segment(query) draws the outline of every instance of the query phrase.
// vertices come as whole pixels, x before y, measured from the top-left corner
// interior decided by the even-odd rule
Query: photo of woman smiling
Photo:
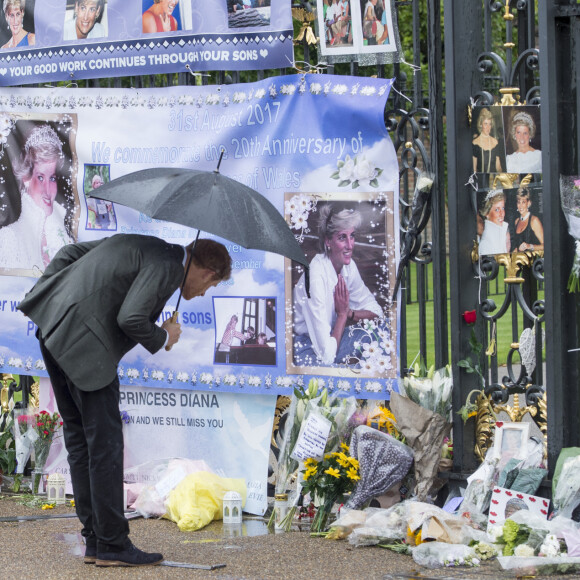
[[[74,12],[72,18],[67,19],[64,24],[63,36],[63,40],[80,40],[106,37],[105,28],[101,21],[105,0],[77,0],[74,5]]]
[[[306,295],[304,274],[294,288],[294,333],[293,350],[294,364],[298,366],[329,366],[337,364],[348,364],[364,337],[362,330],[354,326],[360,321],[377,319],[383,317],[383,310],[363,280],[353,256],[357,238],[356,233],[362,222],[361,213],[355,209],[343,208],[333,203],[319,204],[318,227],[318,241],[319,253],[315,255],[310,264],[310,299]]]

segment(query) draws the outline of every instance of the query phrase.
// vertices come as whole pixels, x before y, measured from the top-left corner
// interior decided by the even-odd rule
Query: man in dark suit
[[[168,319],[160,327],[155,323],[167,301],[181,285],[183,298],[187,300],[203,295],[208,289],[229,278],[231,273],[231,259],[224,245],[208,239],[199,240],[195,246],[189,271],[185,278],[185,265],[192,252],[193,244],[185,248],[164,242],[156,237],[124,234],[95,241],[67,245],[58,252],[34,287],[19,305],[19,309],[38,325],[37,336],[63,422],[64,439],[67,450],[77,514],[83,526],[82,534],[86,541],[85,562],[103,566],[138,566],[161,563],[163,556],[157,553],[148,554],[136,548],[129,539],[129,525],[124,515],[123,494],[123,445],[122,422],[119,410],[119,383],[116,369],[122,357],[138,343],[152,353],[176,344],[181,333],[180,323]]]

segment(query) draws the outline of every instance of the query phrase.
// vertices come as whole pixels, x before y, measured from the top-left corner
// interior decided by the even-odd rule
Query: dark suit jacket
[[[104,387],[114,381],[121,358],[139,342],[151,353],[157,352],[165,343],[167,334],[155,323],[167,301],[182,282],[184,274],[183,264],[184,250],[181,246],[169,244],[155,237],[123,234],[96,241],[73,244],[63,247],[49,264],[44,274],[20,304],[19,309],[37,324],[46,347],[66,374],[79,389],[89,391]]]

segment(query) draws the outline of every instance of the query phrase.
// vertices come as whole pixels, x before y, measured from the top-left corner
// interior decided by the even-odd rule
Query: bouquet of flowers
[[[356,482],[360,478],[358,460],[348,455],[349,447],[342,442],[340,451],[325,454],[321,462],[309,457],[304,463],[305,469],[303,473],[303,483],[302,492],[310,493],[311,497],[316,497],[320,503],[311,527],[312,533],[320,533],[324,531],[330,514],[334,505],[347,493],[351,492]]]
[[[414,464],[416,485],[414,491],[419,501],[426,501],[433,486],[440,465],[443,440],[449,435],[451,428],[449,417],[451,406],[451,394],[453,383],[449,366],[436,370],[432,367],[426,372],[417,365],[413,375],[404,379],[401,385],[401,393],[392,393],[390,405],[397,422],[397,428],[406,439],[407,444],[411,447],[414,453]]]
[[[401,394],[423,407],[439,414],[447,420],[451,409],[451,394],[453,385],[453,381],[450,366],[435,370],[434,365],[427,371],[416,363],[413,374],[403,379]]]
[[[319,392],[319,382],[315,379],[311,379],[307,389],[295,388],[287,419],[279,455],[275,489],[276,494],[286,493],[291,477],[299,471],[300,463],[308,458],[297,455],[297,444],[300,442],[311,413],[325,421],[330,422],[330,428],[323,452],[317,459],[321,459],[323,454],[338,450],[342,435],[352,415],[356,409],[356,401],[353,397],[343,398],[336,396],[329,396],[325,387]],[[299,480],[296,492],[287,515],[283,521],[283,528],[289,530],[297,509],[303,497],[301,489],[301,484]],[[274,513],[270,520],[269,525],[274,524]]]
[[[580,176],[560,176],[560,183],[561,205],[568,224],[570,234],[575,240],[575,255],[568,283],[568,291],[572,293],[580,292]]]
[[[52,413],[44,410],[34,415],[33,428],[38,436],[34,442],[35,462],[35,471],[42,471],[46,463],[55,434],[59,430],[63,423],[60,419],[60,415],[56,412]]]

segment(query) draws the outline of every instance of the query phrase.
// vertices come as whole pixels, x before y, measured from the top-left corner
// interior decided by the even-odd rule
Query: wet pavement
[[[462,578],[467,579],[490,578],[514,578],[513,574],[502,571],[497,562],[486,562],[479,568],[448,568],[432,570],[418,566],[411,557],[376,547],[354,548],[345,541],[335,541],[322,538],[311,538],[308,531],[294,531],[287,533],[270,533],[263,518],[245,518],[241,526],[225,525],[219,520],[196,532],[181,532],[175,523],[167,520],[135,518],[130,521],[131,539],[141,550],[162,552],[166,559],[165,565],[139,568],[97,568],[83,563],[84,548],[80,531],[80,525],[69,506],[57,506],[53,511],[22,505],[16,496],[0,496],[0,561],[1,577],[13,580],[102,579],[180,579],[203,578],[219,580],[303,579],[340,580],[380,579],[389,580]],[[569,575],[561,578],[574,578]]]

